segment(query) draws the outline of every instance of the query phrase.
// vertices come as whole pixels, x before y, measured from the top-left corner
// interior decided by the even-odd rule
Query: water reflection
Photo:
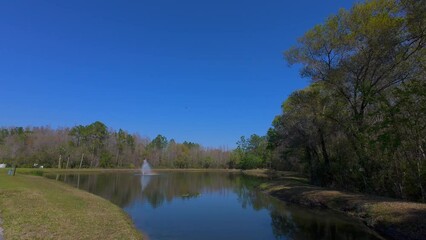
[[[259,183],[260,179],[241,175],[234,173],[220,173],[214,172],[196,173],[169,172],[156,175],[137,175],[133,173],[105,174],[82,174],[54,175],[49,177],[62,181],[108,199],[125,210],[131,217],[137,227],[154,239],[301,239],[378,239],[372,234],[363,225],[354,223],[347,219],[324,211],[314,211],[287,205],[258,191],[254,191],[253,187]]]
[[[149,184],[151,180],[152,175],[141,175],[140,182],[141,180],[141,189],[143,193],[144,190]]]

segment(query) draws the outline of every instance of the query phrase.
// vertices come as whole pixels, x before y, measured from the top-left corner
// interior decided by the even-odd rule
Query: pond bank
[[[3,240],[3,234],[2,221],[0,217],[0,219],[0,240]]]
[[[263,170],[247,170],[243,174],[267,178],[269,180],[259,186],[260,190],[284,201],[313,208],[321,208],[334,210],[360,219],[368,226],[385,237],[391,239],[426,239],[426,204],[410,202],[406,202],[395,199],[359,194],[349,193],[317,187],[308,184],[306,179],[292,172],[279,172]]]
[[[5,171],[0,171],[0,214],[2,221],[3,235],[4,239],[142,239],[141,235],[134,227],[132,222],[126,214],[117,206],[102,198],[59,182],[53,181],[42,177],[19,174],[15,176],[8,176]]]

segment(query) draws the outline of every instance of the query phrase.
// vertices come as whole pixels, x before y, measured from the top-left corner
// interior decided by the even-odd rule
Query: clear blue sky
[[[299,77],[297,68],[289,68],[283,60],[282,52],[290,47],[306,31],[342,8],[349,8],[356,0],[299,0],[295,1],[279,0],[264,1],[258,0],[163,0],[115,1],[95,0],[49,1],[0,1],[0,126],[40,126],[63,127],[89,123],[98,120],[115,129],[121,128],[152,138],[159,133],[180,142],[186,140],[200,143],[208,147],[228,146],[232,149],[241,135],[265,134],[275,115],[280,113],[280,105],[292,91],[305,87],[309,82]]]

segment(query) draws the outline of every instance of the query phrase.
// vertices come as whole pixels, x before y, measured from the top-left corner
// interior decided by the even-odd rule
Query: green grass
[[[82,191],[61,183],[41,177],[25,174],[19,174],[19,169],[16,176],[8,176],[3,168],[0,172],[0,216],[5,239],[142,239],[141,235],[134,227],[128,216],[117,206],[104,199],[89,193]]]

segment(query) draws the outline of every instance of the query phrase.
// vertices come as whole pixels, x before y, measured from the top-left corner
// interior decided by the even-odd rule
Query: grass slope
[[[350,193],[322,188],[307,184],[307,180],[297,174],[290,172],[278,172],[259,170],[250,170],[243,173],[255,176],[268,178],[269,180],[259,186],[261,190],[284,201],[306,206],[311,207],[332,209],[361,219],[368,226],[390,239],[426,239],[426,204],[411,202],[406,202],[395,199],[381,197],[361,194]]]
[[[141,235],[133,226],[132,222],[124,212],[118,207],[104,199],[86,192],[71,187],[59,182],[36,176],[18,174],[14,177],[6,175],[6,171],[2,170],[0,173],[0,217],[2,220],[2,227],[4,230],[4,239],[142,239]]]

